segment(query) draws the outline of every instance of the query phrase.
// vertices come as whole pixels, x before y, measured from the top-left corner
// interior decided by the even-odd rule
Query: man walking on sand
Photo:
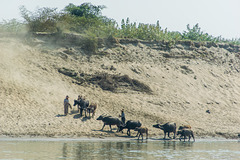
[[[70,103],[69,102],[69,97],[68,94],[64,100],[64,115],[66,116],[68,113],[68,108],[69,106],[72,110],[72,107]]]
[[[125,125],[125,116],[124,109],[121,110],[121,115],[118,116],[121,117],[121,120],[124,125]]]

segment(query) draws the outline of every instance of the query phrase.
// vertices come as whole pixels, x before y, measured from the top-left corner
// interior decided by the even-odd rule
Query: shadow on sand
[[[92,118],[90,117],[81,116],[80,114],[77,114],[73,116],[74,119],[78,119],[82,118],[81,121],[86,121]]]
[[[86,120],[93,118],[91,117],[85,116],[81,116],[78,110],[73,110],[75,109],[71,110],[71,112],[67,115],[73,115],[74,120],[75,119],[79,119],[82,118],[81,121],[88,121]],[[65,117],[67,116],[63,114],[60,114],[56,115],[56,117]]]
[[[60,114],[56,115],[56,117],[63,117],[67,116],[63,114]]]
[[[108,130],[100,130],[102,129],[98,130],[94,129],[91,131],[99,131],[107,133],[116,133],[114,131]]]
[[[80,112],[77,110],[71,110],[71,114],[70,112],[71,116],[72,114],[76,114]]]

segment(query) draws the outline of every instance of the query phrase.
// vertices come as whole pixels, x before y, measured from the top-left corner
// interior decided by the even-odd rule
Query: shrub
[[[25,20],[27,22],[26,24],[28,28],[29,32],[56,32],[57,30],[57,22],[59,18],[60,12],[59,14],[56,10],[56,8],[46,8],[46,7],[38,9],[34,12],[31,12],[27,10],[23,5],[21,8],[20,6],[20,11],[22,16]]]
[[[8,21],[6,20],[2,20],[4,21],[0,23],[0,32],[9,33],[20,33],[25,32],[25,26],[24,24],[20,22],[15,19],[13,19]]]
[[[83,37],[82,44],[82,48],[86,50],[87,52],[88,50],[88,53],[92,54],[96,54],[98,49],[98,38],[96,37],[97,36],[89,32]]]

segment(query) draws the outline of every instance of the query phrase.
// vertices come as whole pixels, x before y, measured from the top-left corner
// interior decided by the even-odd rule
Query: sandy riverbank
[[[116,117],[120,114],[120,110],[124,107],[127,120],[139,120],[143,125],[149,128],[150,137],[163,137],[163,132],[151,126],[156,123],[164,123],[170,121],[176,122],[178,126],[182,124],[190,124],[197,138],[209,136],[213,137],[236,138],[239,133],[240,113],[239,107],[240,89],[239,60],[238,56],[240,52],[239,47],[233,51],[220,45],[214,46],[189,46],[185,44],[177,44],[169,50],[162,48],[160,44],[126,40],[112,45],[103,44],[98,55],[91,55],[74,44],[64,43],[51,43],[45,39],[23,39],[4,37],[0,39],[0,73],[0,95],[1,99],[0,106],[0,134],[12,137],[60,137],[74,138],[85,137],[98,138],[126,136],[126,133],[116,133],[116,126],[111,133],[107,125],[102,132],[101,130],[103,123],[95,118],[104,113]],[[78,95],[83,95],[91,102],[96,102],[98,106],[95,117],[90,119],[79,117],[75,107],[68,116],[63,116],[63,99],[69,94],[71,105]]]

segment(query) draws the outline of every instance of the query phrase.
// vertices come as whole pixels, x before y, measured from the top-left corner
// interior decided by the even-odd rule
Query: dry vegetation
[[[163,137],[163,132],[152,127],[153,124],[171,121],[176,122],[178,126],[182,124],[190,124],[197,138],[208,136],[222,136],[228,138],[236,138],[239,132],[240,114],[239,106],[240,90],[239,61],[240,47],[227,44],[218,44],[211,42],[201,42],[179,41],[174,44],[170,44],[166,42],[155,42],[127,39],[98,39],[98,50],[87,50],[92,45],[86,45],[83,37],[65,34],[63,38],[56,35],[39,35],[33,37],[15,38],[6,36],[0,38],[0,73],[0,95],[1,99],[0,106],[0,134],[10,136],[25,136],[72,137],[81,137],[85,136],[94,137],[125,136],[125,134],[108,131],[108,126],[101,132],[102,122],[96,121],[96,117],[104,113],[117,117],[124,107],[127,120],[140,120],[144,126],[149,128],[150,137]],[[80,118],[76,112],[77,108],[73,108],[70,115],[63,117],[63,100],[68,94],[72,104],[78,95],[83,95],[91,102],[97,102],[98,106],[95,119]]]

